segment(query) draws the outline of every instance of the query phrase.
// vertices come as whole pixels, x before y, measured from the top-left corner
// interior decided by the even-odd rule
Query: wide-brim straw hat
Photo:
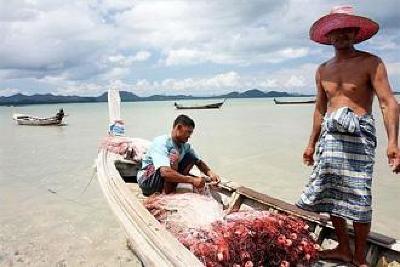
[[[355,38],[355,43],[359,43],[370,38],[377,33],[379,29],[379,24],[370,19],[365,17],[359,16],[354,15],[353,8],[350,6],[337,6],[332,9],[329,15],[324,16],[317,20],[312,26],[309,33],[310,39],[314,41],[322,44],[331,45],[330,41],[326,35],[330,32],[337,29],[348,28],[360,28]]]

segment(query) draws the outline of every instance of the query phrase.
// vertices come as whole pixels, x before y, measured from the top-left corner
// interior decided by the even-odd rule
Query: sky
[[[308,36],[309,28],[318,18],[328,14],[333,6],[351,4],[357,15],[369,17],[380,24],[380,31],[371,39],[360,44],[355,48],[370,52],[382,58],[386,65],[393,90],[400,92],[400,0],[327,1],[323,0],[209,0],[165,1],[101,0],[0,0],[0,97],[21,93],[29,95],[49,93],[62,95],[98,96],[112,86],[144,97],[155,94],[170,95],[180,94],[204,96],[217,95],[233,91],[243,91],[256,88],[263,91],[280,91],[311,94],[315,93],[314,76],[318,65],[333,56],[333,47],[312,42]]]

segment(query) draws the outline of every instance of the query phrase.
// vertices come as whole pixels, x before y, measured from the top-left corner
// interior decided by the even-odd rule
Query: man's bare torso
[[[371,81],[371,76],[380,60],[378,57],[362,51],[356,51],[354,56],[339,61],[335,58],[332,59],[322,64],[319,70],[321,85],[326,94],[328,102],[327,105],[327,112],[330,113],[338,109],[338,108],[346,106],[352,109],[355,113],[360,115],[371,112],[374,93],[373,87]]]

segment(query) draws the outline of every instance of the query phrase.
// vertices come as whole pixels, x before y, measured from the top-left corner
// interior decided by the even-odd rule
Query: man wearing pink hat
[[[354,45],[370,38],[377,33],[379,26],[376,22],[364,17],[354,15],[352,6],[341,6],[333,9],[330,14],[321,18],[313,24],[310,30],[310,39],[321,44],[333,45],[335,49],[335,56],[326,62],[320,65],[316,73],[317,96],[311,136],[303,155],[304,164],[313,165],[313,170],[308,183],[297,204],[302,208],[318,212],[325,212],[329,213],[338,238],[338,245],[336,249],[321,251],[321,259],[350,262],[357,266],[366,266],[366,241],[370,230],[372,215],[372,204],[371,189],[376,142],[374,119],[371,114],[374,95],[378,97],[388,138],[387,156],[392,169],[396,173],[400,171],[398,140],[399,108],[389,84],[385,66],[380,58],[372,54],[354,49]],[[355,249],[353,254],[350,248],[346,219],[353,221],[355,236]],[[316,157],[315,163],[313,157],[316,150]],[[314,148],[318,141],[318,148]]]

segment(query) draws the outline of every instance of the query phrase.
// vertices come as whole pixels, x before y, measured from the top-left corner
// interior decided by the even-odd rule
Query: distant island
[[[149,101],[175,101],[180,100],[203,99],[230,98],[261,98],[284,97],[308,97],[313,95],[306,95],[275,91],[271,91],[265,92],[257,89],[253,89],[242,92],[231,92],[227,94],[212,96],[202,96],[180,95],[174,95],[170,96],[164,95],[154,95],[146,97],[141,97],[131,92],[124,91],[120,91],[121,101],[126,102]],[[4,96],[0,97],[0,106],[12,106],[34,104],[78,103],[84,103],[107,102],[107,91],[101,95],[96,97],[67,96],[47,94],[37,94],[30,96],[18,94],[6,97]]]

